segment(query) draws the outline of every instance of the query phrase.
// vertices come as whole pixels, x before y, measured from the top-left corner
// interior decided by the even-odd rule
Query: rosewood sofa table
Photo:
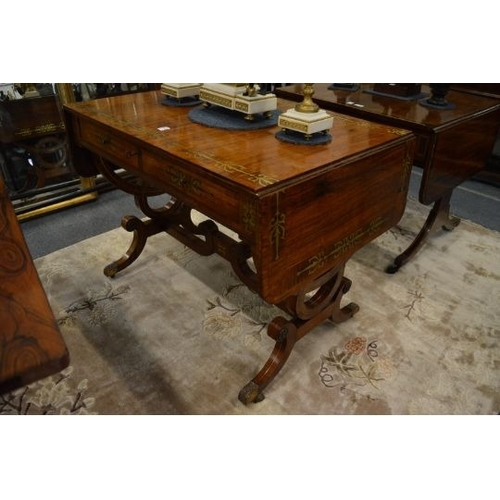
[[[419,202],[425,205],[433,206],[421,230],[409,247],[399,255],[387,269],[388,273],[395,273],[420,250],[431,234],[442,228],[448,230],[454,229],[460,222],[458,218],[450,215],[450,200],[455,188],[478,173],[484,168],[494,146],[500,123],[500,99],[449,90],[445,98],[454,109],[436,109],[421,105],[419,99],[405,100],[373,93],[375,84],[360,84],[356,90],[330,89],[331,83],[316,83],[313,100],[322,108],[380,123],[414,131],[417,141],[414,163],[424,170],[419,190]],[[294,84],[276,89],[276,95],[297,101],[302,99],[303,84]],[[432,96],[430,86],[422,85],[421,92],[428,97]]]
[[[105,268],[105,275],[112,276],[129,265],[138,257],[149,235],[166,232],[202,255],[218,254],[229,261],[238,277],[264,300],[281,308],[286,313],[270,322],[267,333],[275,342],[271,355],[254,378],[240,390],[238,397],[243,404],[263,400],[263,391],[285,364],[296,342],[326,319],[341,322],[353,316],[359,309],[354,302],[341,307],[340,302],[352,284],[344,274],[344,266],[354,252],[396,224],[404,212],[415,141],[412,132],[348,117],[336,120],[331,143],[323,145],[298,145],[282,142],[275,137],[278,127],[273,125],[256,130],[230,131],[196,124],[189,117],[189,108],[163,105],[160,91],[66,104],[64,110],[75,168],[95,160],[100,171],[118,187],[132,194],[147,218],[123,217],[122,226],[133,234],[131,246],[120,259]],[[164,207],[152,209],[148,196],[167,192],[172,198]],[[133,180],[125,180],[114,172],[117,166],[134,175]],[[209,218],[198,224],[193,223],[192,209]],[[292,102],[279,100],[279,109],[283,111],[293,106]],[[221,230],[220,225],[231,230],[235,237]]]
[[[69,365],[69,354],[40,281],[9,198],[2,176],[0,176],[0,394],[13,390],[60,371]]]

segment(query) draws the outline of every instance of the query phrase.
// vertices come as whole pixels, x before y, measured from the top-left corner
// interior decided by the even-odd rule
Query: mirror
[[[0,83],[0,173],[3,177],[16,214],[20,220],[39,216],[49,212],[92,200],[98,196],[99,184],[95,178],[82,178],[72,168],[61,107],[64,103],[112,96],[126,93],[146,91],[158,88],[158,84],[102,83]]]

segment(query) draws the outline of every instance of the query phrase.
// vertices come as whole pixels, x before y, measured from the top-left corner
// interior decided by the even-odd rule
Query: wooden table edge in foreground
[[[104,268],[105,275],[113,277],[137,259],[150,236],[164,231],[201,255],[217,254],[226,259],[242,282],[268,302],[278,306],[290,317],[278,316],[269,323],[267,333],[275,342],[271,355],[256,376],[240,390],[238,397],[243,404],[262,401],[264,390],[280,371],[289,357],[296,342],[328,318],[337,324],[352,317],[360,308],[353,302],[341,307],[341,301],[352,285],[344,275],[345,265],[354,252],[396,224],[404,213],[415,141],[413,133],[347,117],[336,129],[338,142],[327,146],[299,146],[279,142],[274,135],[279,128],[275,126],[264,131],[230,132],[202,126],[189,120],[185,109],[163,107],[155,93],[138,97],[112,98],[96,103],[65,105],[65,117],[74,161],[94,161],[101,173],[117,187],[133,195],[147,219],[127,216],[122,219],[122,227],[133,234],[132,244],[122,257]],[[173,197],[164,207],[152,208],[147,199],[163,192]],[[125,180],[115,173],[116,165],[137,177],[132,181]],[[193,209],[209,218],[198,224],[191,217]],[[169,125],[168,134],[162,135],[157,132],[161,123]],[[262,152],[257,164],[246,151]],[[230,229],[237,239],[219,229],[218,223]],[[292,106],[292,102],[280,102],[281,109]],[[336,149],[342,144],[344,148],[340,154]],[[270,178],[273,168],[277,180]],[[251,257],[255,268],[248,265]]]
[[[11,391],[63,370],[69,363],[69,354],[41,283],[14,211],[7,194],[5,184],[0,176],[0,331],[0,394]]]

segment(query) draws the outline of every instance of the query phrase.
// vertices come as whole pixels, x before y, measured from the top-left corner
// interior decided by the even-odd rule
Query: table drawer
[[[80,130],[81,140],[88,148],[112,162],[125,168],[139,168],[139,163],[140,149],[126,138],[111,132],[104,127],[86,122],[82,122]]]
[[[194,172],[186,165],[169,162],[145,149],[142,154],[142,174],[156,185],[161,186],[169,194],[182,200],[189,206],[216,220],[248,240],[254,239],[258,217],[258,212],[255,199],[249,194],[238,192],[212,179],[208,175],[202,176]]]

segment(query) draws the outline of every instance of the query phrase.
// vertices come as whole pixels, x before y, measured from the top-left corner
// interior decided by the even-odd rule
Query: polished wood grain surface
[[[360,84],[360,89],[353,92],[345,90],[329,90],[330,83],[315,83],[313,100],[325,109],[330,109],[355,115],[362,118],[399,126],[413,130],[441,129],[450,126],[455,122],[470,118],[498,107],[499,103],[490,97],[477,95],[472,98],[463,92],[450,90],[447,96],[447,100],[455,105],[454,109],[440,110],[418,105],[418,100],[405,100],[373,94],[366,92],[373,90],[374,84]],[[294,84],[289,86],[278,88],[275,93],[285,98],[299,100],[302,94],[303,84]],[[431,96],[431,90],[429,86],[424,84],[421,88],[422,93],[427,96]]]
[[[280,307],[289,317],[277,316],[268,326],[268,334],[276,343],[270,357],[256,376],[240,391],[239,398],[244,404],[261,400],[262,392],[283,366],[297,341],[327,319],[339,323],[352,317],[359,309],[353,302],[341,307],[341,300],[352,284],[344,274],[345,264],[353,253],[397,223],[404,211],[415,143],[414,135],[409,131],[335,113],[331,142],[323,145],[297,145],[279,141],[275,135],[280,128],[272,126],[257,130],[235,131],[207,127],[190,121],[188,108],[163,106],[159,92],[65,105],[65,120],[70,137],[74,161],[79,162],[93,161],[104,175],[118,187],[134,195],[137,203],[148,218],[124,217],[122,227],[133,234],[132,244],[120,259],[106,266],[104,271],[109,277],[121,272],[138,258],[149,237],[164,231],[204,256],[216,253],[229,261],[239,278],[266,301]],[[149,196],[162,192],[172,195],[174,199],[163,207],[153,208],[148,203]],[[117,166],[136,176],[136,181],[125,181],[114,172]],[[191,216],[193,208],[207,216],[208,220],[195,224]],[[279,100],[279,110],[293,108],[294,102]],[[234,234],[229,236],[219,225],[229,228]]]
[[[315,90],[313,99],[322,109],[331,110],[413,131],[417,138],[417,143],[414,164],[422,168],[423,172],[419,190],[419,201],[425,205],[434,205],[420,232],[410,247],[395,259],[395,263],[388,268],[388,272],[395,272],[420,250],[430,234],[442,228],[451,230],[459,223],[459,219],[450,215],[450,200],[454,189],[483,170],[492,151],[498,133],[500,121],[500,100],[485,96],[451,90],[446,95],[447,101],[453,105],[453,109],[434,109],[420,104],[419,99],[407,100],[373,94],[374,84],[361,84],[357,91],[329,89],[331,84],[318,83],[313,86]],[[294,84],[276,90],[277,95],[297,101],[301,100],[303,84]],[[432,94],[429,85],[422,85],[421,92],[428,97]]]
[[[64,369],[69,364],[69,355],[35,268],[18,222],[9,200],[3,180],[0,175],[0,389],[1,393],[17,388]]]
[[[281,142],[275,138],[278,127],[247,131],[231,131],[208,127],[192,122],[188,115],[190,109],[161,105],[162,97],[159,91],[65,105],[66,122],[72,136],[75,161],[80,158],[79,150],[86,149],[145,179],[147,183],[182,200],[190,206],[228,227],[250,243],[254,260],[259,269],[257,282],[251,285],[269,302],[278,303],[292,290],[299,290],[305,280],[318,276],[326,266],[339,263],[372,238],[396,224],[403,213],[414,139],[411,132],[334,113],[333,139],[329,144],[316,146],[296,145]],[[342,252],[326,252],[330,257],[310,273],[301,271],[309,266],[308,259],[325,252],[357,231],[366,231],[369,226],[374,230],[342,247]],[[272,225],[277,213],[286,220],[286,237],[272,238],[276,230]],[[280,109],[285,110],[293,106],[291,101],[279,101]]]
[[[329,90],[331,84],[316,83],[313,100],[326,110],[332,110],[380,123],[404,128],[413,131],[417,137],[417,146],[414,163],[425,170],[419,193],[419,200],[426,205],[432,204],[448,194],[459,185],[483,169],[495,143],[500,123],[500,101],[491,97],[450,90],[447,95],[447,100],[454,105],[453,109],[433,109],[419,104],[419,100],[405,100],[372,94],[374,84],[361,84],[360,89],[354,92],[343,90]],[[297,101],[301,99],[303,84],[294,84],[277,89],[277,94]],[[429,85],[422,85],[421,92],[428,97],[432,94]]]
[[[257,193],[264,193],[270,190],[282,188],[300,178],[304,178],[327,166],[344,159],[346,155],[366,154],[389,141],[405,136],[408,132],[391,126],[380,126],[369,122],[353,121],[349,117],[332,113],[335,117],[334,140],[329,144],[317,147],[303,146],[291,146],[275,139],[276,127],[245,131],[223,131],[194,123],[188,117],[189,109],[162,105],[163,96],[158,92],[147,92],[136,96],[132,102],[128,96],[109,98],[66,105],[67,110],[85,114],[87,124],[95,123],[95,142],[106,141],[106,132],[112,129],[115,136],[118,132],[124,141],[132,144],[143,140],[150,146],[157,148],[161,154],[167,152],[189,163],[195,171],[203,170],[204,175],[210,173],[230,183]],[[280,101],[279,108],[285,110],[294,106],[292,102]],[[134,154],[132,150],[123,154]],[[162,126],[169,128],[161,131]]]

